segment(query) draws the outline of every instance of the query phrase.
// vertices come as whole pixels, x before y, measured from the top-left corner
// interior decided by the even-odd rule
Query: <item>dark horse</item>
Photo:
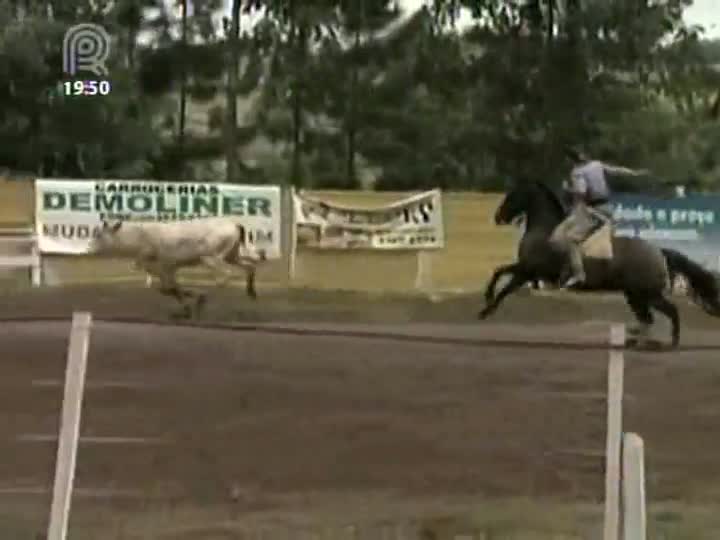
[[[678,347],[680,335],[679,309],[666,297],[671,278],[678,274],[685,277],[703,309],[711,315],[720,317],[720,290],[714,275],[676,250],[659,248],[639,238],[613,237],[613,256],[612,260],[584,258],[587,277],[586,288],[594,290],[618,291],[623,293],[632,311],[640,324],[633,332],[644,337],[654,321],[653,308],[669,318],[672,324],[672,345]],[[519,247],[517,262],[496,269],[485,291],[486,306],[478,315],[482,319],[491,315],[506,297],[529,281],[540,280],[557,285],[565,275],[568,257],[549,241],[552,231],[568,216],[568,210],[559,197],[544,183],[530,182],[510,190],[495,213],[495,223],[506,226],[524,214],[526,219],[526,230]],[[495,296],[495,288],[500,277],[506,274],[512,275],[510,280]]]

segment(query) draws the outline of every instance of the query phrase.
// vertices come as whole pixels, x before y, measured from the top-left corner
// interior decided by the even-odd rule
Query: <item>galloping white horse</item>
[[[205,303],[205,295],[181,289],[177,280],[177,272],[183,267],[204,266],[212,270],[215,275],[217,287],[226,285],[239,267],[246,273],[246,290],[249,297],[256,298],[255,279],[256,266],[267,258],[264,250],[257,250],[248,243],[245,228],[235,217],[212,217],[184,221],[164,222],[129,222],[118,221],[111,224],[103,221],[102,227],[90,244],[89,252],[98,255],[133,257],[135,267],[158,279],[160,293],[175,297],[183,307],[186,316],[192,315],[192,308],[184,300],[195,298],[196,309]]]

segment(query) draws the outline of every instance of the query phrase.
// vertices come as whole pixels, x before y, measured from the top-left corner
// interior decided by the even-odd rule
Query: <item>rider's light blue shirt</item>
[[[610,193],[605,174],[606,170],[604,163],[594,160],[574,167],[571,172],[571,184],[570,188],[571,192],[578,194],[583,195],[587,202],[591,202],[601,200],[608,200]]]

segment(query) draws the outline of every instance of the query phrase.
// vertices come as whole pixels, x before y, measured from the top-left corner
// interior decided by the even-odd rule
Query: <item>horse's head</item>
[[[495,224],[500,225],[508,225],[514,223],[523,216],[527,217],[532,212],[542,209],[547,217],[559,222],[565,217],[566,210],[559,198],[548,186],[540,182],[530,181],[515,185],[507,194],[495,213]]]
[[[99,228],[89,244],[89,253],[102,253],[110,251],[118,247],[119,243],[120,243],[119,234],[122,229],[122,221],[117,221],[113,223],[109,223],[103,220],[100,228]]]
[[[532,201],[532,195],[530,186],[524,185],[515,185],[505,196],[499,207],[497,209],[494,217],[496,225],[509,225],[520,219],[528,210]]]

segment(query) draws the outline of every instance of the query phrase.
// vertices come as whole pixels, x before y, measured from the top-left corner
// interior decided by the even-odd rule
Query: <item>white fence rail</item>
[[[13,269],[24,268],[29,270],[31,284],[36,287],[42,285],[42,258],[38,248],[34,231],[32,228],[0,228],[0,270],[5,269]]]
[[[644,446],[642,438],[636,433],[622,433],[622,401],[623,389],[625,329],[624,325],[613,325],[611,329],[608,369],[605,518],[603,540],[647,540],[647,527],[644,458]],[[66,540],[73,486],[77,449],[79,441],[80,422],[92,318],[91,313],[74,313],[73,322],[68,351],[62,415],[56,466],[56,471],[47,540]],[[125,444],[128,439],[99,441],[104,444],[111,442]],[[463,534],[455,538],[469,538]]]

